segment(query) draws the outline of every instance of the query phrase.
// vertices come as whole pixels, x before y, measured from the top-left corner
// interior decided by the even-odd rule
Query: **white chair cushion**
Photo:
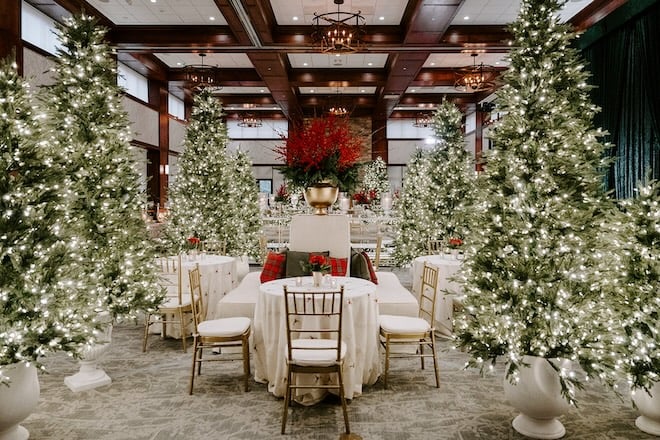
[[[190,299],[187,299],[183,296],[181,304],[179,304],[178,299],[178,297],[166,297],[164,303],[159,307],[164,308],[173,308],[181,306],[188,306],[192,305]]]
[[[232,318],[227,318],[204,321],[198,325],[198,332],[201,336],[214,337],[214,336],[221,337],[229,337],[241,335],[246,332],[251,325],[251,321],[249,318],[241,317],[236,317]]]
[[[419,333],[429,331],[431,328],[430,324],[424,319],[416,317],[389,315],[381,315],[379,319],[380,328],[389,333]]]
[[[297,339],[292,341],[293,348],[292,353],[293,363],[302,366],[330,366],[336,363],[336,341],[327,339]],[[340,351],[341,360],[345,356],[347,348],[346,344],[342,340],[341,344]],[[318,350],[305,350],[304,348],[322,348]],[[288,353],[288,346],[285,348]],[[302,348],[298,350],[295,348]]]

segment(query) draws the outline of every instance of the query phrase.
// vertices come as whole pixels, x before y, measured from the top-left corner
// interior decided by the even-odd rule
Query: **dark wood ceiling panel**
[[[130,26],[124,25],[112,28],[109,33],[109,38],[120,50],[135,51],[145,50],[154,51],[173,51],[202,49],[235,45],[239,44],[228,26]]]
[[[288,73],[289,68],[286,59],[286,55],[272,52],[256,52],[247,54],[258,73],[270,90],[274,100],[280,105],[284,114],[290,119],[294,121],[298,121],[302,120],[302,111],[298,103],[296,95],[289,82]]]
[[[464,0],[447,0],[440,2],[420,2],[417,8],[412,14],[410,22],[406,24],[407,31],[404,40],[404,44],[434,44],[438,43],[456,14],[457,10],[462,4]]]
[[[242,23],[236,11],[228,0],[214,0],[216,5],[226,21],[238,44],[244,45],[246,46],[251,44],[250,39],[243,24]]]
[[[273,32],[276,22],[272,8],[269,0],[242,0],[242,3],[249,17],[252,26],[259,36],[260,40],[263,45],[270,45],[274,43]]]
[[[312,69],[308,70],[298,69],[294,69],[289,76],[289,81],[292,86],[299,87],[305,86],[328,87],[361,86],[381,86],[385,85],[386,77],[384,69],[372,69],[368,71],[361,69],[348,69],[344,68],[333,71],[326,69]]]

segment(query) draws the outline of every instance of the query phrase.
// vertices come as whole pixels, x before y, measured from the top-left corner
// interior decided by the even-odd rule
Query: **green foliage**
[[[620,202],[624,215],[624,228],[620,241],[626,245],[627,251],[624,263],[626,270],[622,285],[622,295],[624,301],[620,310],[628,343],[623,344],[625,359],[623,370],[633,388],[641,388],[647,390],[660,380],[660,334],[659,330],[660,308],[660,243],[660,181],[650,181],[644,185],[640,183],[637,189],[637,197]]]
[[[154,258],[154,248],[141,214],[141,208],[145,205],[136,164],[131,152],[128,114],[123,110],[121,89],[116,85],[116,69],[110,48],[103,40],[106,30],[98,26],[93,17],[79,16],[65,20],[65,24],[57,26],[63,48],[58,51],[54,69],[55,83],[49,87],[44,98],[48,111],[47,122],[51,137],[50,142],[60,155],[58,159],[66,174],[65,186],[68,190],[67,226],[73,238],[77,277],[77,293],[87,298],[90,303],[97,302],[99,311],[108,310],[114,319],[135,318],[140,311],[156,309],[162,300],[164,293],[158,282]]]
[[[38,362],[47,352],[62,351],[76,353],[87,342],[93,339],[94,321],[87,298],[78,295],[69,287],[72,280],[70,239],[65,235],[63,214],[66,202],[62,185],[64,175],[52,160],[52,152],[44,139],[39,121],[40,117],[28,84],[18,76],[15,64],[4,59],[0,65],[0,112],[3,116],[0,120],[0,184],[0,280],[0,387],[6,380],[1,367],[22,361]]]
[[[226,150],[228,139],[226,126],[221,120],[223,112],[221,103],[208,91],[203,91],[195,96],[191,118],[184,142],[184,151],[177,162],[179,171],[170,190],[170,216],[165,233],[170,246],[175,251],[181,251],[187,238],[195,235],[208,242],[225,243],[228,254],[237,256],[248,255],[257,256],[259,251],[258,240],[261,223],[257,197],[258,191],[248,157],[242,152],[231,157]]]
[[[461,129],[462,115],[458,108],[452,103],[445,101],[438,108],[434,115],[433,124],[436,141],[434,148],[426,153],[418,152],[410,163],[406,174],[399,208],[400,218],[396,237],[394,259],[401,264],[408,263],[416,257],[425,254],[428,240],[458,238],[465,238],[468,234],[468,224],[473,207],[476,179],[473,162],[465,147],[464,137]]]
[[[470,232],[469,257],[463,264],[465,300],[464,313],[456,317],[457,343],[473,357],[469,365],[482,367],[487,363],[495,363],[500,355],[508,364],[507,377],[515,376],[524,355],[569,359],[579,363],[587,375],[607,379],[618,359],[602,341],[610,323],[617,322],[612,303],[608,298],[609,281],[619,276],[606,264],[612,254],[604,225],[613,206],[602,191],[603,146],[598,140],[601,132],[592,128],[592,117],[598,109],[589,102],[587,74],[571,42],[575,35],[567,25],[560,24],[557,13],[560,2],[556,0],[523,0],[520,15],[510,28],[515,38],[510,67],[504,76],[506,84],[498,93],[497,105],[506,116],[493,127],[495,150],[487,158],[486,172],[479,188],[482,203],[473,213],[477,229]],[[571,385],[580,385],[577,376],[564,375],[560,378],[565,398],[574,402]]]

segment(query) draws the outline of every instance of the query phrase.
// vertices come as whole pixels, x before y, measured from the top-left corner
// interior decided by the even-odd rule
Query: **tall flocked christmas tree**
[[[430,171],[430,162],[427,154],[419,148],[409,162],[404,178],[400,200],[398,204],[399,220],[396,225],[393,258],[396,264],[404,264],[408,263],[418,256],[425,254],[427,240],[431,232],[428,226],[431,222],[431,214],[428,210],[427,198],[431,180]]]
[[[387,170],[387,166],[382,157],[378,156],[376,159],[364,165],[364,172],[362,182],[362,189],[366,194],[373,195],[372,199],[376,201],[376,203],[380,203],[380,197],[381,195],[390,191],[390,187]]]
[[[74,238],[78,275],[78,291],[92,302],[98,300],[100,309],[109,311],[114,319],[136,318],[140,311],[157,309],[163,297],[154,262],[154,247],[140,213],[144,203],[137,166],[131,153],[129,119],[122,105],[122,93],[117,84],[117,72],[110,48],[103,40],[106,30],[98,25],[92,17],[79,16],[66,19],[64,25],[57,25],[62,46],[58,51],[54,69],[54,84],[48,88],[45,98],[49,111],[47,122],[51,132],[53,146],[60,154],[61,164],[67,176],[66,185],[73,200],[69,206],[67,228],[71,228]]]
[[[395,240],[395,259],[400,263],[406,263],[418,256],[425,254],[428,240],[441,239],[447,241],[451,238],[464,238],[467,234],[467,225],[475,195],[476,176],[473,163],[465,147],[465,140],[461,129],[462,115],[459,109],[452,103],[444,101],[438,108],[433,117],[433,126],[436,142],[432,150],[427,153],[418,153],[409,166],[403,190],[397,236]]]
[[[202,90],[194,99],[191,119],[187,129],[184,144],[185,149],[178,162],[179,173],[170,193],[170,216],[165,235],[174,249],[179,251],[189,237],[196,236],[205,241],[225,244],[227,252],[237,256],[258,254],[258,234],[261,228],[256,185],[249,161],[243,152],[232,158],[228,153],[226,147],[229,140],[226,126],[222,121],[223,112],[221,102],[208,90]]]
[[[591,126],[597,108],[589,102],[587,73],[571,43],[575,35],[568,25],[559,24],[558,11],[563,2],[558,0],[523,0],[518,18],[511,26],[516,48],[511,51],[511,65],[504,77],[506,85],[498,92],[497,104],[506,115],[494,128],[494,150],[488,157],[481,193],[484,201],[479,210],[475,210],[475,221],[482,227],[472,232],[470,257],[464,263],[464,313],[457,317],[458,344],[472,356],[470,365],[482,367],[494,363],[501,356],[508,365],[506,377],[515,382],[525,354],[548,359],[563,358],[579,363],[587,374],[605,379],[617,362],[617,357],[601,340],[612,317],[612,298],[607,295],[610,281],[616,278],[605,265],[608,243],[603,239],[607,212],[612,206],[602,191],[603,146],[598,140],[602,133]],[[562,370],[560,379],[564,398],[574,401],[572,384],[580,386],[579,376]]]
[[[63,213],[66,205],[62,183],[64,174],[52,160],[52,152],[42,136],[38,112],[33,106],[33,98],[28,85],[17,74],[15,64],[4,60],[0,65],[0,160],[3,171],[0,176],[0,264],[0,388],[5,381],[4,367],[21,361],[36,362],[48,352],[61,350],[75,353],[92,338],[94,314],[87,298],[70,288],[72,263],[70,243],[63,227]]]

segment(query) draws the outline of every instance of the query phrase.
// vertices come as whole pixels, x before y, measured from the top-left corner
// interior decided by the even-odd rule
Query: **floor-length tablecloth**
[[[199,264],[201,278],[200,276],[206,319],[214,319],[216,312],[216,306],[222,297],[237,285],[237,261],[235,257],[207,254],[199,254],[195,257],[184,255],[182,257],[182,294],[184,298],[190,298],[189,270],[193,269]],[[180,338],[181,334],[180,328],[178,324],[173,323],[168,325],[167,334],[169,337]],[[161,333],[161,325],[151,325],[151,332],[156,333]],[[192,325],[189,323],[188,328],[192,329]],[[168,319],[174,319],[173,315]],[[190,321],[192,320],[189,314]]]
[[[414,259],[412,267],[412,275],[413,293],[419,301],[420,294],[422,270],[425,262],[432,264],[438,268],[437,295],[435,317],[437,331],[443,334],[451,335],[453,328],[452,322],[453,314],[453,301],[456,296],[462,294],[462,287],[458,284],[449,280],[459,269],[462,261],[457,259],[456,256],[449,254],[442,254],[438,255],[431,255],[418,257]]]
[[[343,377],[346,398],[351,399],[362,393],[362,384],[374,384],[379,377],[381,370],[379,355],[378,326],[378,310],[375,295],[376,286],[369,281],[357,278],[333,277],[337,284],[345,286],[342,330],[342,338],[348,348],[344,362]],[[302,277],[302,287],[296,287],[296,278],[280,279],[261,284],[255,311],[253,326],[253,344],[256,381],[268,383],[268,390],[276,396],[281,397],[285,395],[287,374],[286,357],[286,328],[283,286],[287,285],[294,289],[313,290],[311,277]],[[298,389],[299,393],[294,399],[300,403],[310,405],[322,399],[325,394],[324,390],[303,391]]]

